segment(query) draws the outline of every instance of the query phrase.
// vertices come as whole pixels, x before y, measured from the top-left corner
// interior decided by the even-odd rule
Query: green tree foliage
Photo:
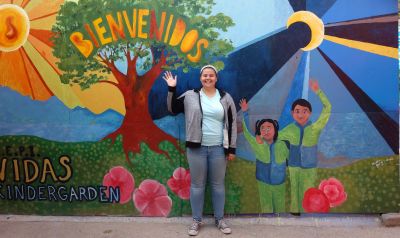
[[[84,24],[93,22],[97,18],[125,10],[130,10],[136,6],[148,7],[155,10],[166,9],[181,17],[185,17],[188,24],[193,28],[201,31],[201,35],[207,39],[210,43],[207,49],[206,54],[198,64],[215,63],[221,68],[224,64],[216,58],[221,57],[233,49],[231,41],[220,38],[220,31],[227,31],[228,27],[233,26],[233,20],[221,13],[211,15],[212,6],[216,3],[212,0],[160,0],[156,1],[136,0],[81,0],[77,2],[67,2],[61,7],[55,24],[51,30],[56,34],[53,38],[54,46],[54,56],[60,60],[58,67],[62,70],[61,81],[66,84],[79,84],[83,90],[95,83],[106,81],[108,73],[119,74],[126,74],[111,68],[116,61],[128,62],[128,80],[133,80],[138,76],[138,72],[146,72],[159,63],[162,53],[168,57],[162,67],[170,70],[181,68],[185,71],[197,65],[188,60],[182,52],[164,43],[151,39],[130,38],[122,39],[94,49],[94,54],[86,58],[78,51],[69,38],[73,32],[84,32]],[[108,34],[110,33],[107,24],[103,24],[107,29]],[[113,14],[114,19],[118,18]]]

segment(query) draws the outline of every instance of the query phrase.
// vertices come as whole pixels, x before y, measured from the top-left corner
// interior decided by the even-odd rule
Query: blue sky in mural
[[[345,157],[349,159],[357,159],[377,156],[392,155],[393,152],[352,96],[347,90],[335,73],[317,51],[311,52],[310,67],[310,78],[318,79],[320,87],[326,94],[332,105],[331,115],[327,125],[322,132],[319,142],[319,150],[324,158]],[[316,121],[322,109],[322,105],[319,99],[314,93],[309,93],[309,100],[313,107],[313,112],[311,118],[312,121]]]
[[[319,17],[323,16],[328,9],[329,11],[330,7],[338,0],[322,0],[324,1],[318,0],[307,0],[307,3],[306,10],[309,11],[313,12],[315,14]]]
[[[304,89],[303,85],[304,85],[305,76],[309,76],[304,74],[308,73],[307,68],[307,62],[309,58],[307,52],[304,52],[301,56],[301,61],[298,67],[292,83],[291,88],[281,115],[280,114],[279,120],[280,128],[283,128],[292,122],[293,122],[293,119],[291,113],[291,107],[293,102],[297,99],[302,98],[302,94]]]
[[[396,59],[385,57],[339,45],[328,41],[324,41],[320,48],[365,92],[385,111],[393,112],[397,111],[398,103],[397,104],[398,82],[394,80],[397,76],[398,61]]]
[[[286,27],[286,22],[288,18],[294,12],[289,2],[280,0],[271,0],[267,1],[263,0],[236,0],[233,2],[225,0],[216,0],[216,4],[213,8],[213,13],[222,12],[232,18],[236,26],[229,28],[227,32],[221,32],[221,35],[226,38],[232,40],[234,47],[237,47],[247,43],[259,37],[267,34],[283,27]]]
[[[388,14],[397,12],[397,0],[337,0],[334,4],[326,13],[321,19],[325,24],[355,19],[363,18],[371,16],[376,16]]]
[[[51,97],[48,101],[35,101],[21,95],[7,88],[0,88],[0,111],[2,112],[0,120],[0,135],[34,135],[50,140],[70,142],[75,141],[96,141],[104,137],[119,127],[123,118],[119,113],[109,110],[99,115],[96,115],[85,109],[79,107],[72,110],[67,108],[62,102],[55,97]]]

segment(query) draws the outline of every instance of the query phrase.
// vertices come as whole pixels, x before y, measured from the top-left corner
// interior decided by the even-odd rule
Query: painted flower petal
[[[133,195],[133,199],[135,207],[137,208],[139,212],[141,212],[146,209],[147,205],[148,206],[151,199],[147,197],[145,193],[141,190],[140,189],[136,189]]]
[[[335,207],[340,205],[346,201],[347,197],[347,195],[344,189],[344,188],[343,184],[337,179],[332,177],[331,178],[321,181],[320,186],[319,184],[319,189],[324,192],[330,203],[330,207]]]
[[[142,215],[147,216],[164,216],[164,217],[168,216],[171,210],[172,206],[172,201],[170,197],[168,196],[161,196],[156,198],[155,198],[143,211]]]
[[[133,198],[134,204],[137,209],[142,215],[147,216],[167,216],[171,210],[172,206],[172,201],[168,194],[168,193],[164,185],[160,184],[157,180],[146,179],[140,184],[139,188],[134,191]]]
[[[123,204],[129,202],[132,196],[132,193],[134,189],[135,185],[134,178],[130,172],[123,167],[121,166],[116,166],[111,169],[103,178],[103,186],[111,187],[120,189],[120,203]],[[105,193],[107,197],[109,196],[108,189],[105,192]]]
[[[190,172],[184,168],[180,167],[179,167],[174,170],[173,174],[169,180],[167,182],[168,187],[170,188],[172,192],[176,194],[179,198],[187,200],[190,196],[190,182],[191,184]]]
[[[179,179],[183,179],[185,177],[186,173],[187,173],[185,168],[181,167],[179,167],[175,169],[173,173],[173,178],[179,180]]]
[[[168,187],[170,188],[172,192],[177,193],[178,193],[178,192],[181,188],[182,187],[181,182],[180,180],[177,180],[173,178],[170,178],[167,182]]]
[[[305,192],[303,202],[302,200],[302,205],[305,211],[307,212],[324,213],[329,212],[330,208],[329,200],[321,190],[314,188],[310,188]]]

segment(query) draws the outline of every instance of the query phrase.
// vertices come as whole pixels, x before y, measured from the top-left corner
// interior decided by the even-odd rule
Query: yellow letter
[[[199,62],[202,54],[201,49],[201,45],[204,45],[204,48],[207,48],[209,43],[208,42],[206,39],[200,39],[197,43],[197,50],[198,50],[195,56],[193,56],[189,54],[188,53],[187,57],[190,61],[195,63]]]
[[[93,42],[95,46],[95,47],[99,48],[97,47],[101,47],[100,46],[94,34],[89,25],[89,24],[86,23],[84,26],[89,35]]]
[[[0,173],[0,182],[4,182],[5,177],[5,173],[6,167],[7,158],[2,158],[1,168]]]
[[[36,161],[30,160],[24,160],[23,162],[24,166],[25,178],[25,183],[29,183],[33,181],[38,177],[39,169]],[[29,168],[29,164],[33,165],[34,171],[32,178],[31,176],[30,178]]]
[[[172,13],[169,18],[169,20],[166,31],[164,39],[164,43],[167,43],[170,31],[170,30],[174,16]]]
[[[130,34],[131,38],[135,38],[136,37],[136,33],[137,15],[137,9],[133,9],[133,18],[132,25],[127,15],[127,12],[125,11],[123,11],[123,15],[125,20],[126,25]]]
[[[46,181],[46,177],[47,173],[50,173],[52,177],[54,182],[56,182],[58,181],[56,177],[54,172],[53,167],[49,159],[48,158],[44,158],[43,161],[43,169],[42,176],[40,180],[41,183],[44,183]]]
[[[111,37],[105,38],[104,39],[104,34],[106,31],[105,27],[101,26],[98,25],[102,23],[102,19],[100,18],[98,18],[93,21],[93,24],[102,45],[108,44],[108,43],[112,42],[112,41]]]
[[[180,17],[177,21],[169,43],[172,46],[177,46],[181,41],[184,35],[186,28],[186,24]]]
[[[15,182],[19,182],[20,180],[19,169],[18,160],[16,159],[13,160],[14,174],[14,180]]]
[[[59,180],[63,182],[67,181],[71,178],[72,174],[72,169],[70,165],[70,158],[66,156],[63,156],[59,158],[59,160],[60,164],[65,168],[66,172],[65,176],[63,177],[58,177]]]
[[[186,53],[190,51],[194,46],[197,40],[199,35],[197,30],[190,30],[185,36],[182,41],[180,48],[183,53]]]
[[[93,45],[91,41],[89,40],[84,40],[83,37],[82,33],[78,32],[73,32],[70,36],[70,40],[81,53],[83,55],[87,58],[90,55],[93,50]]]
[[[146,20],[142,18],[145,16],[148,16],[149,14],[149,10],[147,9],[139,9],[138,18],[138,37],[143,39],[147,39],[147,33],[143,33],[143,27],[147,25],[147,21],[144,21]]]
[[[125,39],[124,27],[123,26],[122,21],[122,17],[120,12],[117,12],[118,24],[115,21],[111,14],[106,15],[106,18],[110,28],[113,40],[116,41],[118,40],[116,33],[118,33],[121,38]]]

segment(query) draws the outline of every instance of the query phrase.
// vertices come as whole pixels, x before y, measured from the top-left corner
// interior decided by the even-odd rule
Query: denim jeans
[[[220,146],[202,146],[198,148],[187,148],[187,156],[190,170],[191,178],[190,199],[193,219],[197,221],[201,221],[203,212],[205,188],[207,180],[207,176],[211,186],[212,200],[214,211],[214,216],[216,220],[222,219],[224,214],[225,192],[225,186],[224,181],[227,162],[222,145]]]

